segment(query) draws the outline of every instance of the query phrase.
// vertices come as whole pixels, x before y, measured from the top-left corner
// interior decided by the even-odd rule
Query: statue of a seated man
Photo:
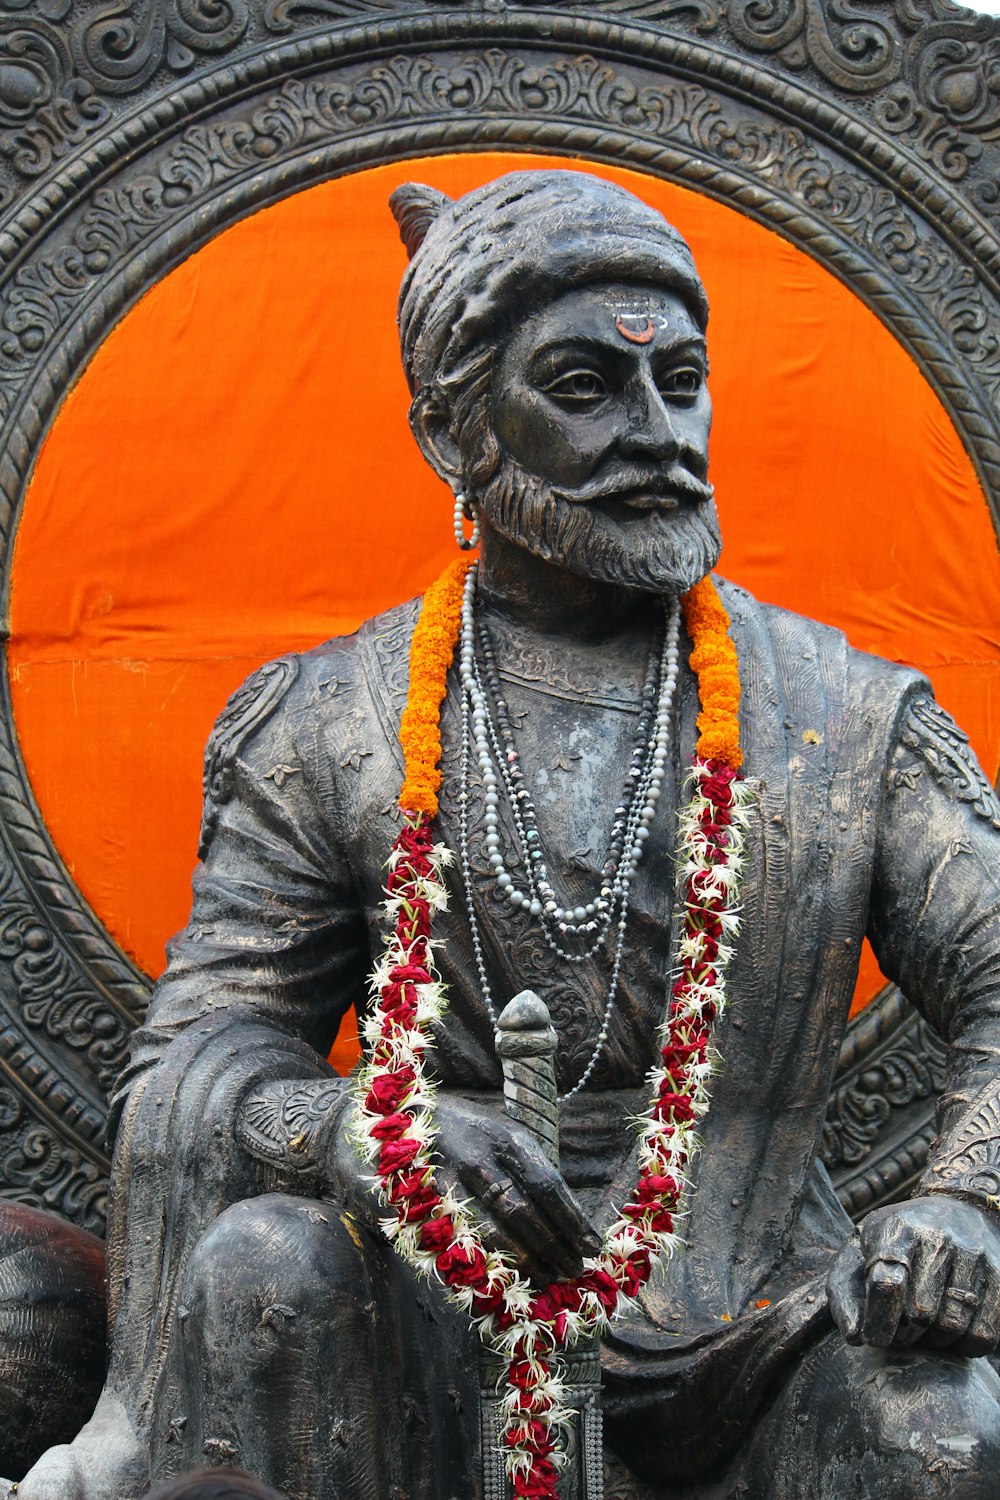
[[[401,189],[394,205],[411,259],[400,297],[400,333],[416,441],[481,531],[479,560],[441,713],[443,783],[434,836],[456,854],[432,931],[451,1006],[434,1029],[438,1176],[471,1202],[484,1239],[541,1282],[578,1274],[636,1179],[636,1135],[627,1122],[646,1106],[662,1017],[675,990],[685,919],[677,823],[697,742],[698,687],[674,601],[711,572],[721,547],[708,467],[707,302],[686,244],[660,216],[621,189],[570,171],[510,175],[453,203],[427,189]],[[768,606],[719,581],[740,672],[739,740],[749,801],[740,918],[713,1043],[720,1053],[680,1226],[685,1244],[606,1331],[601,1350],[605,1433],[619,1493],[763,1500],[996,1496],[1000,1479],[1000,1383],[988,1359],[1000,1340],[1000,806],[961,736],[914,672],[852,651],[840,633]],[[189,926],[176,940],[120,1087],[108,1253],[111,1372],[95,1416],[71,1446],[49,1451],[20,1487],[21,1500],[122,1500],[205,1460],[240,1464],[298,1500],[449,1500],[481,1494],[475,1332],[435,1280],[420,1280],[380,1233],[368,1166],[349,1142],[353,1096],[323,1061],[349,1006],[366,1007],[404,766],[399,735],[418,600],[303,656],[278,659],[253,676],[225,709],[208,746],[202,856]],[[864,935],[884,968],[950,1043],[950,1073],[935,1144],[916,1196],[851,1227],[816,1156]],[[525,987],[545,1000],[558,1035],[560,1163],[503,1112],[494,1014]],[[380,530],[377,499],[368,496],[373,547],[406,546]]]

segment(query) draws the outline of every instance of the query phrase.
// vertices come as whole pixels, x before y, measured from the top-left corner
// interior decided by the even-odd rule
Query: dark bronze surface
[[[7,1475],[20,1475],[50,1446],[71,1436],[91,1414],[103,1382],[105,1363],[105,1296],[103,1247],[99,1239],[55,1216],[12,1203],[0,1203],[0,1470]]]

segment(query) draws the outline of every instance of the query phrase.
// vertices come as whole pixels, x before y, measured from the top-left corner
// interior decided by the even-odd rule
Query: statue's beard
[[[487,525],[526,550],[573,573],[602,582],[664,594],[684,593],[716,566],[721,550],[721,534],[711,486],[679,465],[650,478],[650,469],[637,466],[634,474],[619,472],[614,476],[615,490],[630,490],[648,483],[663,488],[662,507],[652,495],[653,508],[633,510],[607,494],[607,483],[593,482],[577,490],[557,489],[503,455],[498,471],[477,495]]]

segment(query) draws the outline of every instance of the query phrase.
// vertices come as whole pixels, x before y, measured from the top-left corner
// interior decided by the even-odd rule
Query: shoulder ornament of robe
[[[266,663],[251,675],[231,697],[222,711],[206,744],[203,781],[203,812],[198,854],[203,859],[215,828],[219,808],[231,798],[235,784],[234,765],[242,745],[273,713],[297,677],[299,669],[297,656],[285,656]]]
[[[928,694],[917,694],[907,703],[900,729],[900,742],[917,757],[952,799],[970,804],[973,812],[1000,830],[1000,800],[981,769],[969,745],[968,738],[946,712]],[[899,785],[905,781],[905,772],[896,772]]]
[[[342,1108],[349,1099],[349,1084],[343,1077],[305,1080],[283,1079],[263,1085],[249,1094],[241,1106],[236,1125],[236,1137],[253,1158],[292,1177],[311,1178],[323,1167],[325,1153],[324,1141],[338,1126]]]

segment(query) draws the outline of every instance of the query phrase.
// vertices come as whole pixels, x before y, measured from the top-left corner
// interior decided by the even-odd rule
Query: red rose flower
[[[389,1199],[396,1207],[398,1216],[403,1223],[419,1222],[431,1215],[441,1202],[440,1195],[435,1191],[428,1172],[420,1171],[393,1178],[389,1190]]]
[[[681,1185],[673,1176],[661,1174],[647,1173],[640,1178],[633,1198],[640,1203],[650,1203],[668,1197],[675,1200],[681,1195]]]
[[[411,1167],[420,1149],[420,1143],[411,1137],[406,1137],[401,1139],[387,1140],[381,1145],[378,1167],[379,1174],[383,1176],[403,1171]]]
[[[503,1306],[503,1291],[502,1287],[495,1286],[489,1289],[485,1287],[473,1290],[473,1305],[472,1312],[475,1317],[481,1317],[493,1315]]]
[[[437,1255],[435,1263],[439,1274],[446,1285],[475,1287],[485,1281],[486,1260],[482,1247],[474,1246],[470,1249],[456,1244],[447,1247]]]
[[[417,984],[428,984],[431,980],[431,975],[425,966],[418,963],[411,962],[395,965],[388,975],[388,983],[402,983],[407,981]]]
[[[513,1493],[517,1500],[553,1500],[556,1494],[559,1475],[553,1463],[548,1459],[536,1458],[533,1463],[530,1472],[526,1474],[519,1470],[512,1480]]]
[[[412,1124],[412,1118],[406,1113],[399,1112],[387,1115],[370,1127],[369,1134],[376,1139],[383,1141],[401,1137]]]
[[[455,1225],[450,1216],[445,1215],[428,1221],[420,1226],[420,1239],[423,1250],[430,1252],[436,1252],[444,1249],[450,1244],[455,1232]]]
[[[405,1066],[393,1072],[382,1072],[374,1078],[365,1099],[365,1108],[372,1113],[386,1115],[393,1114],[406,1095],[412,1088],[416,1080],[415,1070],[409,1066]]]
[[[663,1121],[667,1121],[668,1116],[672,1115],[675,1123],[688,1122],[695,1118],[695,1111],[690,1099],[684,1095],[665,1090],[654,1103],[651,1113],[654,1118]]]
[[[595,1294],[607,1316],[613,1315],[618,1302],[618,1292],[617,1285],[609,1273],[594,1267],[577,1280],[581,1289]]]

